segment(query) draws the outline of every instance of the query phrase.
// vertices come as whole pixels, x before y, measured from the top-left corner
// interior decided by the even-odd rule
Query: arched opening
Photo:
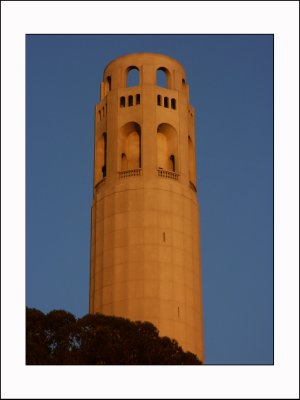
[[[133,106],[133,97],[131,94],[128,98],[128,106]]]
[[[120,150],[121,160],[121,171],[130,170],[134,169],[141,168],[141,130],[139,124],[133,122],[129,122],[122,127],[120,132],[121,136],[121,146]]]
[[[122,171],[127,170],[128,170],[128,161],[125,153],[122,153],[121,158],[121,169]]]
[[[99,149],[99,165],[101,173],[101,177],[104,178],[106,175],[106,171],[107,151],[107,135],[105,131],[100,138]]]
[[[157,105],[161,106],[161,95],[157,95]]]
[[[175,172],[175,157],[176,156],[172,155],[170,157],[170,163],[171,171]]]
[[[174,127],[167,123],[163,123],[158,126],[157,131],[157,165],[158,169],[161,169],[174,172],[178,172],[177,153],[177,133]]]
[[[107,85],[107,90],[110,91],[111,89],[111,77],[109,76],[108,75],[106,79]]]
[[[171,101],[171,108],[175,110],[176,108],[176,99],[172,98]]]
[[[182,92],[185,94],[187,94],[187,87],[185,79],[183,77],[182,82]]]
[[[166,135],[160,132],[157,132],[157,165],[159,169],[163,169],[168,170],[168,161],[166,157],[168,153],[168,141]]]
[[[188,148],[189,166],[189,178],[190,182],[192,182],[195,187],[196,185],[196,175],[195,168],[196,170],[195,159],[195,155],[194,146],[192,140],[190,136],[188,136]]]
[[[140,94],[136,94],[136,105],[139,105],[140,103]]]
[[[139,86],[140,82],[140,76],[138,67],[132,66],[127,69],[127,87],[130,87]]]
[[[164,97],[164,107],[167,108],[169,107],[169,101],[168,97]]]
[[[166,88],[170,88],[170,74],[168,70],[164,67],[161,67],[157,69],[156,74],[156,85],[162,87]]]

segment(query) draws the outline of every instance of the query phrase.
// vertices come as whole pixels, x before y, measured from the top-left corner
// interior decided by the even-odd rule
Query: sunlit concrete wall
[[[183,67],[175,60],[160,54],[139,53],[123,56],[113,61],[106,67],[101,85],[101,101],[96,105],[95,118],[94,195],[92,208],[90,293],[90,312],[121,316],[134,320],[149,321],[156,325],[161,334],[176,339],[184,349],[196,353],[203,362],[204,354],[202,312],[199,211],[196,189],[194,110],[189,103],[189,92]],[[128,87],[126,78],[132,69],[139,69],[139,81],[136,86]],[[162,69],[166,75],[167,87],[157,86],[157,69]]]

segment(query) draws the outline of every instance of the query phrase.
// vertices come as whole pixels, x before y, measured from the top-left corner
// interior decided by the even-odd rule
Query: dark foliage
[[[93,315],[89,314],[77,320],[71,313],[61,310],[55,310],[45,314],[36,309],[26,308],[26,365],[33,365],[197,365],[202,364],[193,353],[183,351],[176,341],[165,337],[160,337],[157,328],[149,322],[133,322],[127,319],[99,314]]]

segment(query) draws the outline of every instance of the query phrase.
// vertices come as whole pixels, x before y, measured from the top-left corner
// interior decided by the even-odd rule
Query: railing
[[[197,192],[196,186],[190,181],[189,180],[190,187],[193,191]]]
[[[158,170],[158,176],[171,179],[176,180],[178,180],[179,176],[179,174],[175,172],[162,169],[158,169],[157,172]]]
[[[142,170],[141,168],[137,168],[135,169],[134,169],[122,171],[119,172],[119,178],[125,178],[133,176],[141,176],[142,174]]]

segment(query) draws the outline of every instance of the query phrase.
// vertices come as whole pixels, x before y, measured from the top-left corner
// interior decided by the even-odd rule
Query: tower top
[[[106,67],[103,74],[103,81],[107,88],[101,91],[101,99],[111,90],[127,87],[127,76],[131,70],[138,70],[140,78],[139,85],[156,85],[156,71],[162,71],[165,73],[168,82],[167,87],[168,89],[183,90],[188,94],[186,82],[186,74],[184,68],[180,62],[166,55],[158,53],[152,53],[143,52],[139,53],[126,54],[111,61]]]
[[[120,65],[125,64],[130,61],[131,62],[135,61],[142,64],[145,63],[155,64],[164,63],[170,64],[171,62],[174,66],[174,62],[184,73],[184,68],[182,64],[177,60],[167,55],[161,53],[143,52],[138,52],[136,53],[130,53],[116,58],[109,62],[106,67],[104,71],[104,77],[106,71],[112,66]]]

